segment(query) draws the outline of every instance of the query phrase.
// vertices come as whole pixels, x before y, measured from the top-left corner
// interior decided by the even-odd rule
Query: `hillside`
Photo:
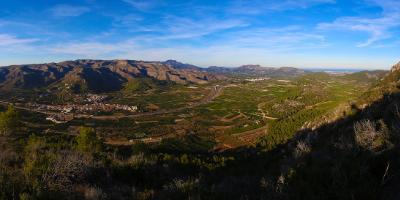
[[[392,67],[392,71],[360,98],[356,103],[363,102],[362,106],[354,105],[349,113],[341,118],[332,121],[312,130],[306,129],[298,132],[296,136],[283,145],[271,152],[276,159],[268,171],[271,172],[277,169],[278,173],[275,177],[275,185],[281,187],[282,191],[274,194],[284,199],[399,199],[398,191],[400,183],[398,172],[400,165],[399,154],[400,142],[400,116],[399,112],[400,98],[399,84],[400,76],[399,64]],[[281,180],[284,180],[284,184],[279,186]]]
[[[166,60],[168,61],[161,62],[161,63],[169,66],[175,69],[183,69],[198,70],[198,71],[203,70],[200,67],[193,65],[179,62],[175,60]]]
[[[150,78],[156,81],[161,81],[172,82],[180,84],[194,83],[195,84],[203,84],[224,78],[223,77],[200,71],[194,68],[191,69],[187,68],[177,69],[180,67],[173,67],[170,62],[160,63],[162,62],[151,62],[127,60],[76,60],[57,63],[53,63],[29,65],[17,65],[0,68],[0,90],[24,89],[28,89],[45,87],[56,84],[60,84],[76,91],[82,91],[86,90],[94,92],[101,92],[114,91],[122,89],[124,85],[131,80],[139,78]]]

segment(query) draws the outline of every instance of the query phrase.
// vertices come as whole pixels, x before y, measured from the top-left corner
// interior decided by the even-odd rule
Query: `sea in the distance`
[[[330,68],[308,68],[303,70],[310,72],[322,72],[335,74],[342,73],[354,73],[362,71],[364,71],[367,69],[357,69],[335,68],[334,69]]]

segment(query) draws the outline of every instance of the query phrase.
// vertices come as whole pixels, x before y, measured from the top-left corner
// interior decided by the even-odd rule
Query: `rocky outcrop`
[[[393,66],[391,70],[391,72],[398,71],[400,71],[400,62],[399,62]]]

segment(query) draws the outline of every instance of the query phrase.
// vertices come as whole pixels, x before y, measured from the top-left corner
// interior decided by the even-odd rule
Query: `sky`
[[[273,67],[288,66],[304,68],[343,68],[388,69],[400,60],[400,0],[79,0],[0,0],[0,66],[15,64],[25,64],[51,62],[79,59],[124,59],[158,61],[172,59],[201,66],[225,66],[230,67],[248,64],[256,64]]]

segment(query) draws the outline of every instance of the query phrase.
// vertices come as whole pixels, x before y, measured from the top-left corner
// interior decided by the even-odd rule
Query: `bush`
[[[132,145],[132,153],[134,154],[147,153],[149,149],[149,146],[145,143],[141,141],[140,141],[136,142],[136,143]]]
[[[200,184],[200,183],[199,179],[196,179],[190,178],[185,180],[183,179],[175,179],[170,183],[166,185],[164,185],[164,191],[166,191],[172,198],[173,199],[198,199],[194,196],[199,192]]]
[[[376,122],[373,122],[369,120],[363,120],[358,122],[354,123],[354,128],[355,140],[358,146],[364,149],[372,151],[377,149],[383,146],[386,142],[388,138],[388,136],[385,126],[382,121],[381,126],[381,130],[378,130],[378,126]]]
[[[24,161],[23,170],[25,175],[29,178],[36,180],[41,176],[48,167],[49,164],[53,156],[48,152],[47,151],[47,147],[46,142],[43,138],[32,135],[28,140],[27,144],[24,149],[25,156],[24,157]]]
[[[303,141],[299,141],[296,146],[294,150],[293,155],[296,158],[300,158],[306,155],[311,152],[311,148],[309,143]]]
[[[0,135],[5,135],[10,133],[14,131],[18,126],[18,114],[14,107],[10,105],[7,110],[7,111],[0,113]]]
[[[77,146],[76,146],[79,151],[87,153],[96,153],[101,152],[102,148],[102,142],[97,136],[93,128],[83,127],[81,127],[79,131],[79,135],[76,138]]]
[[[102,190],[101,188],[88,186],[84,188],[84,195],[85,199],[90,200],[97,200],[106,199],[106,195]]]
[[[69,192],[72,191],[74,184],[78,183],[83,182],[88,175],[89,171],[89,159],[83,155],[79,153],[72,151],[63,151],[57,155],[56,159],[50,163],[48,168],[44,174],[42,178],[43,181],[49,189],[57,191]]]

